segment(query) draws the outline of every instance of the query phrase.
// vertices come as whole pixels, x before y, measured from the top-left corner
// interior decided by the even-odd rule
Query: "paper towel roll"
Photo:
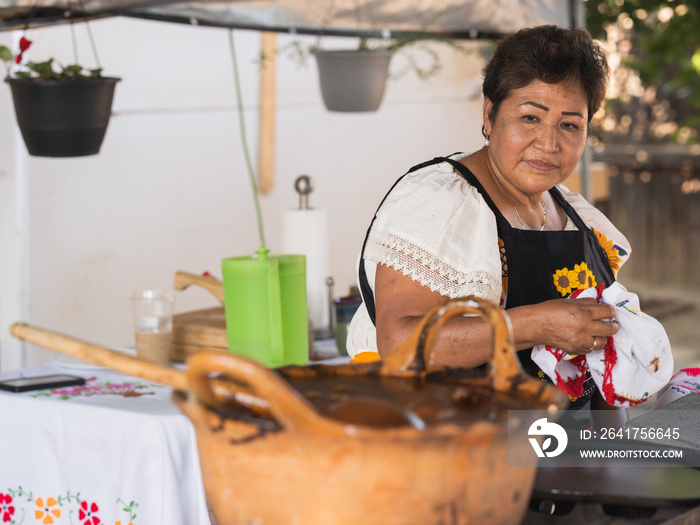
[[[329,243],[327,219],[327,213],[325,209],[313,208],[309,209],[286,209],[283,215],[283,253],[290,254],[302,254],[306,255],[307,295],[309,318],[312,322],[315,330],[326,330],[330,328],[329,304],[328,289],[326,281],[330,275],[329,252]]]

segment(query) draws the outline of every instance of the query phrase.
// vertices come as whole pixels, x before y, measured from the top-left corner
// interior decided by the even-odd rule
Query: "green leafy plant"
[[[2,45],[1,47],[0,45],[0,60],[2,60],[7,63],[7,62],[11,61],[13,56],[11,50],[6,46]]]
[[[102,68],[88,69],[76,64],[72,64],[64,66],[59,62],[53,58],[47,60],[42,62],[36,62],[28,61],[22,65],[24,52],[30,47],[32,42],[24,37],[21,37],[19,45],[19,51],[16,55],[6,46],[0,44],[0,59],[6,63],[6,76],[18,78],[42,80],[49,80],[70,81],[102,78]],[[12,63],[22,68],[11,72]]]
[[[443,9],[424,22],[418,32],[402,32],[393,34],[387,29],[376,29],[359,37],[357,46],[354,50],[358,52],[387,52],[401,55],[408,66],[402,70],[394,72],[389,77],[398,78],[411,71],[420,79],[424,80],[435,76],[441,71],[442,65],[439,53],[432,44],[445,45],[468,56],[475,51],[450,38],[441,36],[427,31],[438,18],[449,16],[448,9]],[[323,51],[322,40],[323,36],[319,35],[314,44],[307,45],[299,41],[294,41],[280,51],[290,60],[302,66],[306,65],[308,57],[319,51]]]
[[[443,67],[438,53],[432,44],[446,45],[464,54],[470,54],[475,51],[465,47],[452,39],[435,36],[426,36],[422,34],[408,35],[397,37],[386,37],[379,34],[375,37],[360,37],[354,51],[363,52],[382,52],[401,53],[407,64],[404,70],[392,74],[392,78],[398,78],[411,71],[419,78],[423,80],[436,76]],[[316,52],[324,49],[319,39],[314,44],[306,45],[299,41],[293,41],[281,50],[282,55],[301,66],[305,66],[308,58]]]
[[[26,70],[18,71],[14,73],[15,77],[20,78],[38,78],[46,80],[75,80],[84,79],[101,78],[102,68],[90,69],[86,69],[79,65],[74,64],[63,66],[52,58],[46,61],[37,63],[29,61],[25,65]]]

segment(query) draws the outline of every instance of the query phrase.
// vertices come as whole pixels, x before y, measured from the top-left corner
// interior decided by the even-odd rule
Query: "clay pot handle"
[[[174,284],[174,290],[184,290],[192,284],[197,285],[205,289],[215,296],[218,301],[222,304],[224,304],[224,298],[223,283],[218,279],[206,275],[202,276],[182,271],[178,271],[175,273]]]
[[[278,373],[242,356],[202,350],[188,359],[187,376],[190,386],[199,400],[213,410],[226,404],[213,390],[211,374],[220,374],[233,381],[247,385],[255,396],[269,402],[269,410],[274,419],[288,430],[315,434],[344,435],[343,425],[328,420],[319,414],[313,406],[284,380]]]
[[[383,361],[381,374],[392,375],[407,375],[433,371],[441,368],[431,365],[432,348],[439,329],[452,317],[466,313],[479,315],[489,321],[492,333],[491,344],[492,351],[488,369],[488,376],[495,391],[504,392],[512,390],[524,373],[515,352],[510,321],[505,311],[488,301],[472,296],[448,301],[445,305],[434,308],[424,318],[420,325],[406,342]]]

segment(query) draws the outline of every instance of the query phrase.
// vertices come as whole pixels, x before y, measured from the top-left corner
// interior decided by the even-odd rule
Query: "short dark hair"
[[[593,40],[589,32],[582,28],[566,29],[551,25],[544,25],[520,30],[514,34],[507,36],[497,44],[493,57],[484,69],[483,93],[493,104],[490,119],[493,123],[501,103],[510,95],[512,90],[524,87],[536,80],[549,84],[553,84],[568,80],[575,81],[581,86],[588,100],[588,122],[602,105],[605,96],[610,70],[604,51],[600,45]]]

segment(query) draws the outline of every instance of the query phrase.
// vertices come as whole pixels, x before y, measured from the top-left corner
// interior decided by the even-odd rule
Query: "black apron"
[[[559,231],[544,231],[514,229],[500,212],[473,173],[464,165],[450,158],[438,157],[409,169],[407,174],[427,166],[444,162],[450,163],[467,182],[478,190],[496,217],[498,235],[505,253],[506,266],[503,270],[503,282],[506,289],[506,309],[539,303],[548,300],[566,297],[577,288],[586,288],[604,283],[606,287],[611,285],[615,280],[605,252],[600,245],[594,232],[584,224],[582,220],[556,187],[549,190],[552,196],[574,223],[579,230]],[[376,325],[376,313],[373,293],[367,279],[364,263],[364,252],[371,228],[377,216],[376,212],[365,237],[359,262],[359,281],[361,293],[371,320]],[[580,409],[589,402],[597,387],[588,372],[583,385],[583,394],[576,398],[570,398],[570,409]],[[531,358],[531,349],[518,351],[518,356],[526,373],[544,380],[549,380]],[[377,212],[396,185],[403,179],[405,175],[398,179],[381,202]]]

